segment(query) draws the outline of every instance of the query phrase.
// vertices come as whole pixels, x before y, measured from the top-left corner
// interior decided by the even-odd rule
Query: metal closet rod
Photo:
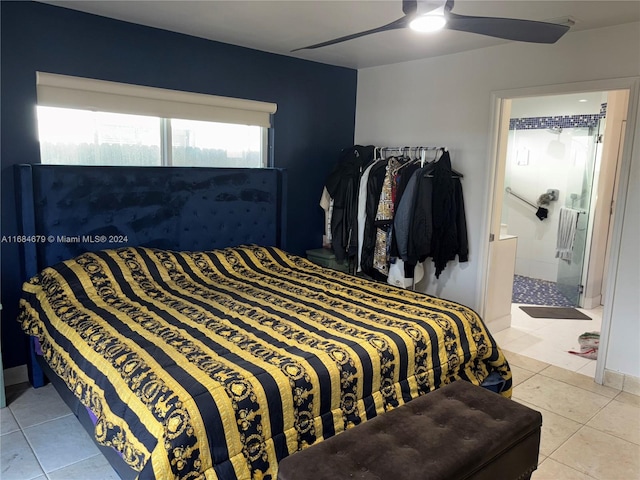
[[[427,151],[432,150],[444,149],[443,150],[447,151],[447,147],[439,146],[400,146],[396,147],[385,146],[381,147],[375,147],[381,151],[396,151],[425,150]]]
[[[395,147],[387,146],[382,146],[380,147],[375,147],[374,154],[374,158],[382,157],[385,153],[397,151],[403,154],[407,153],[411,154],[411,152],[422,157],[422,163],[426,160],[424,156],[427,151],[436,151],[436,160],[438,156],[438,151],[446,152],[448,151],[447,147],[443,146],[399,146]]]

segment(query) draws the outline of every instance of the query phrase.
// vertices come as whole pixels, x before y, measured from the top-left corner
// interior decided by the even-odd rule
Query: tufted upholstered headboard
[[[248,169],[184,167],[124,167],[47,165],[16,165],[16,181],[21,234],[25,236],[22,262],[24,279],[30,278],[45,267],[76,256],[83,252],[128,246],[145,246],[175,250],[206,250],[243,244],[257,244],[284,248],[286,191],[285,171],[280,169]]]

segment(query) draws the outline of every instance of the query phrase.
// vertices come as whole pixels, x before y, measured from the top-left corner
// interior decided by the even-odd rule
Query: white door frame
[[[604,306],[600,338],[599,352],[596,368],[595,382],[602,384],[604,380],[605,361],[607,354],[620,249],[622,237],[622,223],[626,202],[632,150],[637,115],[638,97],[640,90],[640,77],[629,77],[583,82],[530,87],[492,92],[491,101],[490,166],[490,189],[486,199],[485,211],[489,212],[485,220],[481,245],[481,262],[479,270],[479,296],[475,301],[484,316],[489,282],[489,252],[490,234],[499,237],[499,231],[492,231],[493,211],[497,207],[494,197],[497,180],[503,172],[498,168],[500,157],[501,126],[504,121],[501,117],[505,101],[516,98],[575,93],[618,90],[629,90],[629,99],[624,147],[620,168],[618,193],[615,202],[615,213],[610,251],[610,260],[607,273],[608,287],[603,301]]]

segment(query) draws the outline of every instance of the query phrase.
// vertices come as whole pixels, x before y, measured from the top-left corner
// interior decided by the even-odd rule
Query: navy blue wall
[[[357,77],[356,70],[309,62],[118,21],[39,3],[1,1],[1,186],[2,204],[1,235],[17,235],[12,165],[19,163],[39,163],[39,149],[37,140],[35,71],[40,71],[277,103],[274,149],[275,166],[288,169],[289,195],[287,249],[298,254],[321,245],[323,213],[318,204],[325,178],[335,163],[340,149],[353,144]],[[2,351],[5,369],[26,363],[23,338],[15,319],[21,286],[17,244],[3,243],[1,247],[2,315]]]

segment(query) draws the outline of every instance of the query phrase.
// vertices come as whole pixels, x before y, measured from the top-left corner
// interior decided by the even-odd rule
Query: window
[[[266,166],[266,129],[262,127],[197,121],[191,120],[171,120],[171,165],[180,166],[206,166],[235,167],[257,167]]]
[[[41,163],[48,164],[96,165],[122,165],[155,166],[162,165],[160,119],[152,117],[40,106],[38,106],[38,123],[41,157]]]
[[[276,110],[275,104],[101,81],[38,72],[38,124],[42,164],[109,165],[243,167],[255,168],[268,166],[268,129],[271,125],[271,116]]]

